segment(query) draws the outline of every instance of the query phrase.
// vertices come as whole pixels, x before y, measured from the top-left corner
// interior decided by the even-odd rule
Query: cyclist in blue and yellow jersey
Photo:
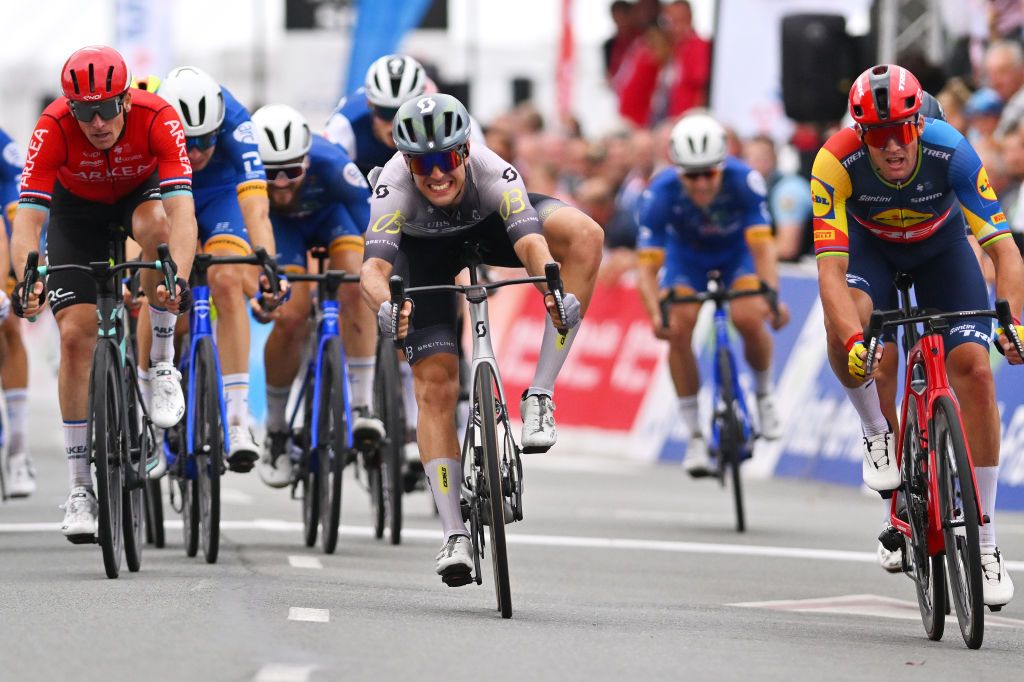
[[[7,317],[0,324],[4,348],[0,357],[2,381],[7,412],[7,424],[3,438],[6,442],[7,461],[0,463],[5,469],[5,479],[8,495],[15,498],[29,496],[36,490],[35,471],[27,451],[26,432],[28,409],[27,391],[28,373],[28,358],[21,334],[20,320],[15,316],[7,314],[8,304],[6,296],[14,286],[14,277],[9,279],[9,287],[0,294],[0,319]],[[24,161],[19,147],[4,131],[0,129],[0,208],[3,212],[5,231],[0,237],[4,241],[3,256],[0,260],[0,267],[9,268],[9,251],[6,247],[10,237],[11,226],[18,199],[21,174]]]
[[[639,288],[657,336],[670,342],[669,364],[681,417],[690,432],[683,468],[693,476],[707,475],[711,463],[698,409],[699,375],[691,341],[700,305],[674,305],[669,313],[669,329],[663,329],[659,301],[669,289],[683,295],[706,291],[709,270],[722,272],[725,286],[735,289],[757,289],[762,281],[778,290],[777,255],[766,205],[766,185],[761,175],[736,158],[727,156],[725,129],[706,112],[694,112],[680,119],[671,132],[670,150],[675,166],[657,173],[641,199],[638,218]],[[744,340],[745,357],[755,376],[760,432],[767,439],[777,439],[781,430],[772,393],[772,337],[764,323],[770,319],[776,330],[787,322],[788,310],[780,304],[780,316],[775,319],[767,302],[760,296],[734,300],[730,307],[731,319]]]
[[[946,122],[919,116],[923,94],[915,76],[897,65],[877,65],[860,75],[850,91],[849,106],[856,125],[836,132],[819,151],[812,170],[811,191],[814,207],[814,236],[830,363],[861,419],[865,445],[863,474],[866,485],[881,492],[898,488],[902,478],[895,461],[894,426],[897,422],[895,400],[898,354],[892,342],[880,346],[880,360],[872,377],[865,377],[865,350],[862,330],[872,310],[896,308],[895,272],[912,274],[918,305],[945,311],[989,308],[990,304],[981,269],[964,233],[964,219],[995,266],[997,295],[1008,299],[1016,316],[1024,304],[1024,267],[985,169],[967,140]],[[980,527],[984,602],[992,607],[1009,603],[1014,588],[996,541],[995,514],[1000,438],[1000,424],[989,357],[992,327],[987,319],[969,319],[952,327],[945,335],[948,377],[960,404],[965,433],[973,459],[983,511],[991,520]],[[996,340],[1012,364],[1022,361],[1001,332]],[[878,556],[887,570],[900,570],[882,552]]]
[[[159,83],[157,94],[171,104],[183,121],[189,158],[194,172],[193,185],[200,244],[204,252],[216,255],[246,255],[254,247],[262,247],[270,254],[276,254],[273,232],[270,221],[266,177],[249,111],[207,73],[196,67],[184,66],[173,70]],[[233,265],[210,268],[209,279],[212,298],[218,311],[217,340],[229,434],[228,463],[233,471],[248,472],[259,458],[259,449],[250,430],[248,400],[249,322],[243,283],[256,277],[249,266]],[[140,345],[148,342],[148,335],[140,335]],[[173,325],[163,331],[172,335]]]
[[[363,259],[363,231],[369,220],[369,186],[360,172],[340,147],[312,134],[304,117],[288,105],[269,105],[255,111],[252,118],[268,178],[272,222],[281,266],[288,272],[305,272],[308,250],[316,245],[328,248],[330,268],[357,274]],[[299,285],[291,288],[291,299],[277,310],[264,353],[267,382],[267,441],[258,471],[266,484],[282,488],[291,481],[286,410],[290,389],[299,368],[300,352],[311,330],[308,324],[312,287]],[[343,284],[338,291],[342,309],[342,332],[347,358],[351,400],[354,413],[353,436],[358,448],[370,448],[384,436],[384,424],[371,414],[375,359],[376,332],[373,312],[361,302],[358,284]]]

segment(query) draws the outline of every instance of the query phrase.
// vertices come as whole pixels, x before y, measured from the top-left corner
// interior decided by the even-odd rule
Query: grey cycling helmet
[[[926,91],[922,91],[922,103],[918,113],[924,117],[945,121],[945,114],[940,102],[936,98]]]
[[[471,123],[469,113],[463,104],[456,98],[446,94],[438,93],[409,100],[400,106],[394,120],[393,131],[393,139],[398,150],[404,153],[419,154],[453,149],[464,144],[469,140]]]

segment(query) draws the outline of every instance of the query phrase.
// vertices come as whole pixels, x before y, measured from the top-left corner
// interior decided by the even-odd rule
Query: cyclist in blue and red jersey
[[[683,468],[694,477],[708,475],[710,460],[698,408],[699,375],[691,340],[700,306],[696,304],[672,306],[667,329],[663,329],[659,301],[670,290],[686,295],[707,290],[708,271],[720,270],[725,286],[735,289],[758,289],[761,281],[778,289],[777,257],[766,204],[766,185],[762,176],[738,159],[726,155],[726,131],[712,116],[700,111],[683,117],[672,130],[670,151],[676,166],[657,173],[642,197],[638,217],[639,288],[657,337],[670,341],[669,363],[681,417],[690,431]],[[743,338],[746,359],[754,373],[761,435],[769,439],[779,438],[781,430],[772,395],[772,338],[764,322],[772,317],[768,303],[760,296],[734,300],[730,307],[731,319]],[[786,307],[780,304],[780,318],[771,320],[777,329],[786,323]]]
[[[130,74],[122,56],[111,48],[98,46],[79,49],[66,62],[61,73],[62,96],[44,110],[31,137],[22,176],[19,202],[12,229],[12,262],[16,276],[22,278],[29,252],[38,249],[42,227],[47,218],[47,260],[50,265],[103,261],[109,257],[109,240],[128,233],[141,246],[144,259],[156,259],[158,245],[167,242],[178,268],[177,295],[172,301],[157,271],[143,270],[140,281],[150,303],[150,317],[155,339],[148,356],[153,368],[151,418],[156,425],[166,429],[177,423],[185,411],[179,375],[173,364],[173,337],[159,335],[158,328],[173,328],[176,315],[190,307],[191,295],[187,281],[195,251],[197,230],[191,188],[192,176],[182,123],[172,107],[155,95],[129,87]],[[91,359],[96,337],[96,286],[87,274],[59,272],[36,284],[22,308],[23,280],[14,287],[13,308],[19,316],[35,316],[48,301],[60,332],[60,359],[58,389],[71,491],[66,506],[62,533],[79,540],[95,536],[97,511],[86,439]]]
[[[856,125],[836,132],[818,153],[812,170],[811,191],[814,208],[814,236],[830,363],[861,419],[865,445],[863,474],[866,485],[881,492],[898,488],[902,478],[895,461],[894,426],[897,422],[895,398],[898,355],[892,342],[886,343],[873,377],[865,377],[865,350],[862,332],[872,309],[896,308],[895,273],[900,270],[913,276],[918,305],[945,311],[989,308],[990,304],[981,269],[964,233],[964,220],[995,265],[997,295],[1008,299],[1016,316],[1024,304],[1024,267],[987,174],[975,151],[959,132],[944,122],[919,116],[923,95],[917,79],[906,68],[879,64],[860,75],[850,91],[849,106]],[[1014,590],[996,541],[994,520],[999,458],[1000,424],[989,360],[991,326],[987,319],[970,319],[953,326],[945,336],[948,376],[960,404],[965,433],[972,455],[983,511],[991,520],[980,529],[985,604],[1000,606],[1010,601]],[[1012,364],[1022,362],[1001,332],[996,340]],[[880,559],[887,570],[900,570],[890,561],[880,552]]]

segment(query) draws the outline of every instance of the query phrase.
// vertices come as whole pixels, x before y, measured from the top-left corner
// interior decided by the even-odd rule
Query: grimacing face
[[[889,138],[884,149],[865,144],[871,163],[886,182],[897,183],[903,181],[910,177],[914,171],[917,161],[919,136],[925,121],[921,120],[918,124],[918,135],[906,145],[901,145],[893,138]]]
[[[442,208],[448,208],[458,203],[461,199],[466,180],[466,161],[447,173],[443,172],[435,165],[429,175],[420,175],[412,173],[414,183],[421,193],[432,205]]]

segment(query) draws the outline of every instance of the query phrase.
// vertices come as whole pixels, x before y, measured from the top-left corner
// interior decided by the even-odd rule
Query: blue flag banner
[[[340,96],[344,96],[362,86],[366,71],[374,60],[396,50],[405,34],[419,24],[429,4],[429,0],[358,0],[357,17],[345,88]]]

